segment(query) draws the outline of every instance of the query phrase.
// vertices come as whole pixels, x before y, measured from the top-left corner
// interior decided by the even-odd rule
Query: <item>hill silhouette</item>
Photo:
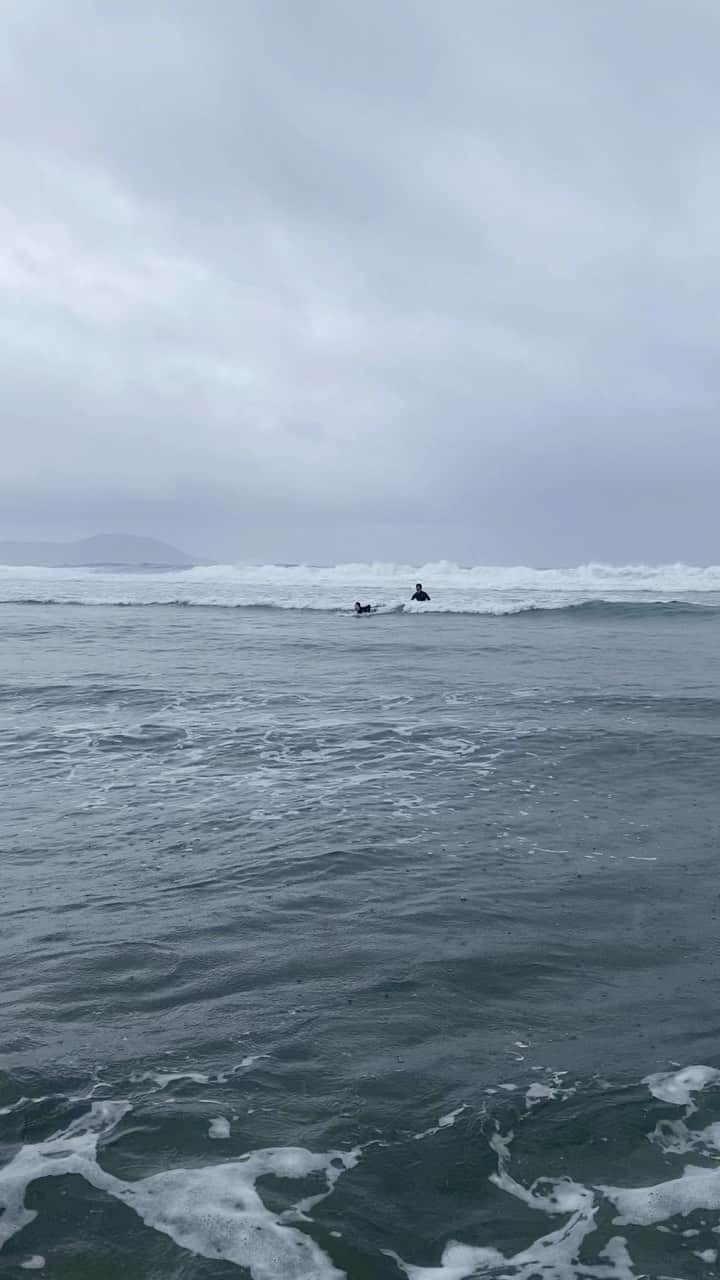
[[[107,565],[138,566],[147,564],[188,567],[197,562],[184,552],[158,539],[122,534],[99,534],[91,537],[71,542],[29,541],[0,541],[0,563],[13,566],[28,565],[48,567],[62,567]]]

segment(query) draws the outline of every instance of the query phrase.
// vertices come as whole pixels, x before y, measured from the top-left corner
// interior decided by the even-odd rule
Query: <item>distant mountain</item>
[[[0,541],[0,564],[19,566],[26,565],[49,567],[63,567],[103,565],[137,566],[151,564],[187,567],[197,563],[189,555],[157,539],[121,534],[102,534],[69,543],[41,542]]]

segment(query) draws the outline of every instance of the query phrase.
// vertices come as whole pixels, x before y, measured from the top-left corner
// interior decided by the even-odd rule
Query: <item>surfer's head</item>
[[[416,583],[415,589],[418,593],[419,592],[423,590],[422,583]]]

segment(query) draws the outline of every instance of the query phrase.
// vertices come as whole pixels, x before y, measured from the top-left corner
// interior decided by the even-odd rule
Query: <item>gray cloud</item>
[[[475,560],[716,559],[714,474],[719,460],[717,343],[720,11],[711,3],[516,0],[509,5],[403,0],[365,5],[338,0],[154,0],[109,6],[98,0],[6,0],[1,15],[0,377],[5,463],[0,472],[1,534],[70,536],[110,527],[164,535],[206,554],[288,559],[455,557]]]

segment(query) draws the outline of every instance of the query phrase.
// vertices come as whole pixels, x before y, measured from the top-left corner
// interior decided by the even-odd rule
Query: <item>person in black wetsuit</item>
[[[369,604],[364,605],[357,601],[356,601],[354,606],[354,610],[357,615],[366,614],[373,612],[373,606]]]
[[[431,598],[427,592],[423,588],[422,583],[416,583],[415,591],[411,598],[412,601],[419,602],[429,602]]]

